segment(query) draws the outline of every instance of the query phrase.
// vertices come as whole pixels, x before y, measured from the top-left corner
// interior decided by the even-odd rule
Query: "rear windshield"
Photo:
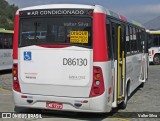
[[[91,47],[92,45],[92,19],[88,17],[79,17],[67,16],[67,17],[41,18],[23,18],[21,19],[20,28],[21,29],[20,36],[19,46],[25,46],[43,44],[67,44],[81,46]]]

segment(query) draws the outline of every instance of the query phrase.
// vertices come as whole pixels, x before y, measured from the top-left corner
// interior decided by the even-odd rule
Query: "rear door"
[[[124,82],[126,82],[125,77],[126,79],[125,74],[126,76],[125,71],[126,65],[125,50],[125,28],[123,24],[119,24],[118,27],[118,38],[117,49],[118,47],[117,54],[117,62],[118,60],[117,65],[117,69],[118,67],[117,71],[118,79],[117,77],[118,83],[118,99],[120,103],[121,101],[124,96],[126,83]]]

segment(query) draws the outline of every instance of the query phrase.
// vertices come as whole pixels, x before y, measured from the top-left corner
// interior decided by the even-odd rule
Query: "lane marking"
[[[12,91],[11,90],[7,90],[7,89],[0,88],[1,91],[7,92],[11,93]]]
[[[122,121],[130,121],[130,120],[123,118],[115,118]]]

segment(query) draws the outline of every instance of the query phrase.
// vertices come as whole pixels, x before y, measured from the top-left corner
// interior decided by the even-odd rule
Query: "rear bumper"
[[[107,104],[107,98],[105,94],[105,93],[100,96],[91,98],[78,98],[62,97],[50,96],[34,95],[24,94],[17,92],[13,90],[13,94],[15,106],[21,107],[32,108],[45,109],[54,110],[58,110],[60,109],[56,109],[46,108],[46,101],[59,102],[63,103],[63,109],[61,109],[59,110],[66,111],[83,112],[110,112],[111,108],[111,104],[110,106],[108,102]],[[75,103],[80,103],[83,104],[79,107],[75,106]],[[33,102],[32,103],[28,103],[27,100],[33,100]],[[27,96],[27,98],[21,98],[22,94],[23,95]],[[81,103],[85,100],[89,101],[87,102],[89,103]]]

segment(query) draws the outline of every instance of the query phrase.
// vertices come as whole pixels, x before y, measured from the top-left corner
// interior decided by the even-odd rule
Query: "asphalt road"
[[[81,113],[65,112],[61,112],[44,110],[40,111],[34,110],[25,110],[21,109],[26,113],[33,112],[39,113],[43,116],[41,117],[46,117],[48,118],[36,119],[2,119],[1,117],[0,121],[2,120],[3,121],[7,120],[14,121],[25,120],[25,121],[29,120],[30,121],[34,120],[39,121],[65,121],[85,120],[104,121],[116,121],[114,120],[121,121],[149,121],[160,121],[160,118],[138,118],[138,114],[150,114],[153,116],[157,114],[160,115],[160,65],[158,66],[151,65],[149,68],[149,78],[144,87],[143,88],[139,88],[133,93],[128,102],[127,108],[124,110],[120,110],[114,109],[111,113],[99,114]],[[12,112],[19,111],[16,109],[15,111],[14,107],[12,93],[11,88],[12,90],[12,78],[11,71],[0,71],[0,112]],[[137,118],[133,118],[133,114],[137,116]]]

